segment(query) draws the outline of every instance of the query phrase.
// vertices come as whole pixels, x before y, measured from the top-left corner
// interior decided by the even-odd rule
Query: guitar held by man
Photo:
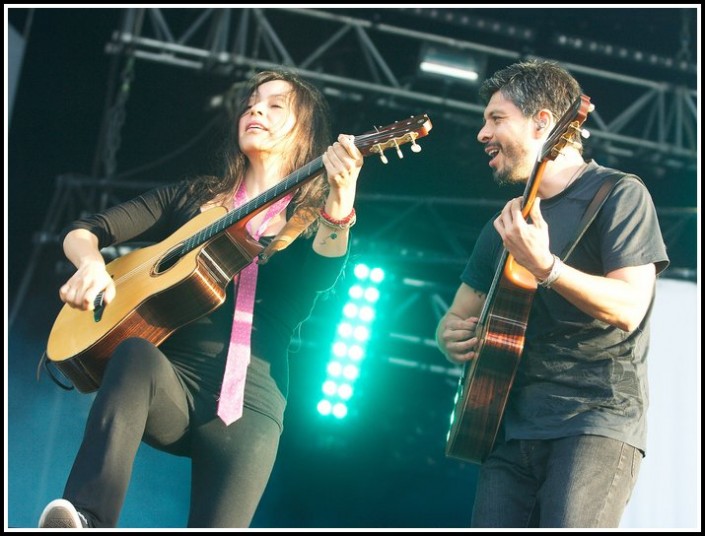
[[[497,71],[481,85],[480,96],[485,103],[484,123],[476,137],[483,146],[497,184],[526,184],[524,196],[510,200],[480,231],[450,307],[437,326],[437,343],[448,360],[464,368],[453,406],[446,455],[480,465],[470,526],[486,528],[559,527],[617,527],[635,482],[646,445],[647,373],[648,330],[656,275],[667,266],[668,260],[651,196],[639,177],[584,160],[581,126],[591,108],[590,101],[571,74],[554,61],[521,61]]]
[[[478,463],[484,461],[494,444],[506,402],[523,349],[526,326],[538,281],[504,249],[475,330],[477,341],[475,349],[476,357],[466,364],[458,385],[446,450],[446,455]],[[527,220],[535,201],[547,163],[557,157],[566,146],[572,143],[580,136],[580,128],[590,110],[590,99],[582,94],[557,123],[544,143],[526,185],[521,205],[521,216]]]

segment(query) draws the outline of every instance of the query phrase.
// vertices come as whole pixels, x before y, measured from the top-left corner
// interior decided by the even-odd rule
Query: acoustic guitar
[[[102,293],[96,298],[94,310],[84,311],[65,305],[58,314],[48,338],[46,357],[71,381],[78,391],[88,393],[98,389],[111,354],[119,343],[127,338],[137,336],[159,345],[180,327],[214,310],[225,301],[226,287],[236,274],[250,264],[263,248],[246,230],[247,222],[258,213],[318,175],[325,168],[321,156],[285,177],[281,182],[233,211],[218,207],[201,213],[161,242],[129,253],[107,264],[106,268],[116,284],[116,298],[107,306],[102,303]],[[425,113],[354,137],[354,142],[363,155],[377,154],[386,163],[385,149],[394,148],[401,157],[400,145],[411,142],[412,152],[420,151],[416,139],[427,135],[433,126]]]
[[[504,249],[479,319],[476,334],[478,341],[476,358],[465,364],[456,392],[446,446],[446,456],[481,464],[492,450],[523,349],[528,318],[537,286],[536,278],[525,269]],[[540,151],[523,195],[522,216],[527,219],[532,208],[547,162],[555,159],[562,149],[580,134],[580,127],[593,107],[588,96],[581,95],[555,126]]]

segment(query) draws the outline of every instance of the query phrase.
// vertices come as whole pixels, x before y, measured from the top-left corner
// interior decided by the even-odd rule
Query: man
[[[635,483],[646,444],[647,375],[646,364],[649,336],[649,320],[657,274],[669,264],[651,197],[638,177],[623,175],[565,263],[559,256],[575,237],[582,216],[604,180],[617,172],[583,159],[579,137],[544,164],[535,201],[526,220],[522,214],[522,198],[510,200],[498,216],[484,226],[461,278],[462,282],[449,309],[436,328],[439,348],[453,363],[466,363],[483,355],[478,323],[486,298],[494,296],[492,282],[505,249],[538,283],[528,316],[524,345],[494,446],[481,466],[472,520],[473,527],[617,527]],[[510,65],[483,83],[480,93],[487,106],[478,139],[484,146],[495,180],[500,184],[526,182],[535,172],[535,164],[552,129],[581,97],[580,85],[567,71],[551,61],[531,61]]]

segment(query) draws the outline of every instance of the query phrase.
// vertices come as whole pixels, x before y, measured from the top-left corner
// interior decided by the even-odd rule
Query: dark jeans
[[[97,527],[116,527],[131,476],[134,459],[142,440],[154,447],[174,454],[191,457],[191,499],[188,527],[245,527],[249,526],[269,478],[275,460],[281,430],[274,420],[260,413],[245,408],[242,418],[227,427],[215,414],[215,401],[206,404],[199,398],[190,396],[172,364],[155,346],[141,339],[128,339],[121,344],[112,357],[88,417],[85,434],[64,491],[64,497],[85,514],[91,524]],[[190,407],[189,400],[201,400]],[[159,480],[158,467],[153,477]]]
[[[513,440],[497,446],[480,469],[472,522],[472,527],[511,528],[541,527],[550,528],[617,528],[636,481],[642,457],[640,450],[620,441],[604,437],[587,435],[551,440]]]

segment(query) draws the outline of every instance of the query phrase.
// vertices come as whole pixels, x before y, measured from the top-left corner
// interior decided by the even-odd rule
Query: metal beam
[[[359,210],[369,216],[355,228],[352,247],[356,257],[387,266],[399,273],[394,287],[400,294],[395,301],[400,304],[391,310],[391,321],[399,332],[416,333],[406,327],[409,319],[434,317],[437,321],[446,310],[455,288],[447,282],[456,280],[466,262],[481,226],[464,225],[452,220],[450,213],[474,214],[479,210],[497,210],[504,202],[495,200],[360,194],[356,201]],[[34,248],[10,311],[8,324],[11,328],[21,308],[43,254],[48,246],[60,258],[60,231],[70,221],[131,198],[163,183],[136,181],[129,182],[72,175],[58,176],[53,202],[41,229],[34,237]],[[697,209],[678,208],[657,209],[667,247],[671,251],[680,246],[684,236],[695,236],[697,224]],[[696,281],[698,261],[694,255],[684,264],[676,264],[668,269],[666,276]],[[399,344],[411,341],[404,337],[389,336],[386,341],[390,346],[384,349],[385,355],[394,356]],[[380,221],[390,223],[386,218],[390,213],[399,215],[393,225],[384,226]],[[433,335],[429,332],[424,339],[412,342],[427,347]],[[145,244],[127,244],[116,253],[123,253]],[[442,367],[441,372],[455,374],[455,370]],[[422,233],[431,236],[432,240],[423,242]],[[376,219],[375,214],[385,215],[383,220]],[[110,250],[106,254],[110,261]]]
[[[366,221],[360,221],[353,232],[355,252],[368,258],[404,266],[443,266],[455,270],[466,262],[481,227],[485,222],[484,218],[467,218],[467,214],[492,213],[505,205],[503,200],[371,194],[359,192],[355,202],[366,215]],[[56,243],[60,232],[67,223],[87,213],[92,213],[131,198],[164,182],[129,181],[113,180],[73,175],[58,176],[54,202],[42,229],[35,238],[36,243]],[[656,207],[665,240],[669,250],[675,249],[685,237],[697,231],[697,208]],[[681,277],[687,273],[694,277],[697,263],[697,257],[693,256],[688,262],[676,266]],[[428,241],[424,241],[425,236],[431,237]],[[426,284],[434,284],[431,279]],[[390,220],[390,214],[396,215]]]
[[[239,69],[265,69],[285,65],[302,76],[322,82],[338,90],[344,89],[382,95],[481,117],[483,106],[478,102],[430,93],[417,85],[416,62],[400,61],[400,50],[413,57],[424,42],[441,45],[467,52],[480,52],[490,57],[513,61],[532,57],[521,52],[370,21],[315,9],[275,8],[227,8],[203,10],[180,35],[169,24],[185,24],[183,10],[148,8],[152,15],[143,26],[126,27],[116,31],[107,50],[116,53],[129,52],[140,59],[228,75]],[[675,86],[667,81],[651,80],[572,63],[563,63],[569,71],[581,75],[583,86],[629,95],[629,105],[609,112],[598,109],[599,119],[595,128],[590,129],[595,148],[613,155],[647,155],[653,160],[661,160],[665,165],[694,166],[697,158],[697,92],[695,88]],[[331,67],[339,65],[334,56],[343,42],[348,46],[346,64],[351,72],[341,73]],[[218,28],[218,32],[203,32],[207,22]],[[140,20],[132,13],[127,20]],[[353,60],[357,57],[366,58],[367,62]],[[650,113],[646,113],[646,106],[654,106]]]

